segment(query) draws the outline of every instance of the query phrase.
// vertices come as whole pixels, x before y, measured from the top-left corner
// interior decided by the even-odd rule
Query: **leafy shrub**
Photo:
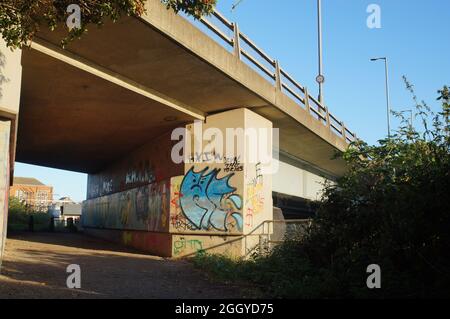
[[[63,46],[87,32],[90,25],[95,25],[102,26],[107,19],[116,21],[123,16],[142,16],[145,12],[146,0],[106,0],[102,1],[92,0],[63,0],[53,1],[23,0],[2,0],[0,3],[0,34],[6,42],[8,47],[14,48],[26,45],[28,41],[32,40],[36,33],[43,28],[47,28],[54,30],[59,24],[64,23],[69,16],[67,10],[69,5],[75,4],[79,5],[82,17],[80,29],[76,28],[67,31],[67,37],[60,42]],[[205,0],[201,1],[193,0],[160,0],[166,7],[177,12],[183,12],[197,18],[209,14],[213,11],[216,4],[216,0]]]
[[[348,172],[333,185],[328,185],[311,228],[301,240],[287,242],[277,248],[267,257],[260,257],[250,261],[230,262],[221,257],[200,256],[194,261],[197,265],[227,278],[241,280],[256,284],[271,297],[326,298],[405,298],[450,297],[450,200],[448,195],[450,188],[450,129],[449,125],[450,97],[448,86],[439,91],[443,111],[434,115],[425,102],[418,102],[412,86],[405,80],[407,88],[413,95],[418,116],[422,121],[423,131],[416,130],[402,117],[402,125],[395,136],[379,141],[379,145],[371,146],[358,140],[342,155],[349,167]],[[368,275],[366,271],[369,264],[377,264],[381,267],[382,285],[381,289],[368,290],[366,283]]]
[[[48,213],[36,212],[30,210],[20,201],[16,197],[11,197],[9,200],[8,225],[8,230],[11,231],[11,230],[22,231],[29,230],[30,218],[32,216],[35,231],[47,231],[49,228],[51,217]]]

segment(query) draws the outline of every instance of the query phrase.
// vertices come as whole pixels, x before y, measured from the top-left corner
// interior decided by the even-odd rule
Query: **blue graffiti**
[[[235,174],[233,173],[221,179],[217,179],[220,169],[214,169],[207,173],[209,169],[208,167],[199,172],[195,172],[192,167],[184,178],[181,185],[181,192],[180,205],[183,213],[188,220],[198,229],[208,230],[212,228],[221,231],[228,231],[228,221],[233,219],[239,231],[242,231],[243,223],[242,215],[239,212],[233,211],[235,207],[238,210],[242,209],[242,200],[240,196],[233,193],[237,190],[229,184],[230,178]],[[230,203],[231,209],[223,209],[224,204]]]

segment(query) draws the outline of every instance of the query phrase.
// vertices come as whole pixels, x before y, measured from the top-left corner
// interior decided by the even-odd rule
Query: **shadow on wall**
[[[2,88],[4,83],[8,82],[8,80],[3,74],[3,70],[6,64],[6,58],[2,52],[0,50],[0,98],[2,98],[2,94],[3,90]]]

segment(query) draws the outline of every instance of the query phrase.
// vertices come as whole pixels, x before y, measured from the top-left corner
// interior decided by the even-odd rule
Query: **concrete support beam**
[[[36,38],[31,44],[31,48],[68,64],[72,66],[108,81],[157,102],[172,108],[200,120],[204,120],[205,117],[203,112],[194,108],[184,104],[136,82],[116,72],[107,69],[86,59],[61,48],[42,39]]]

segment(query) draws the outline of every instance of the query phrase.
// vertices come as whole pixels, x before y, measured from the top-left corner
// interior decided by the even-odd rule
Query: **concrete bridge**
[[[28,48],[11,52],[2,42],[0,49],[3,55],[2,73],[5,77],[0,98],[0,230],[5,236],[8,186],[13,174],[15,161],[81,172],[89,174],[87,199],[83,206],[84,224],[87,232],[164,256],[184,256],[204,248],[236,255],[246,254],[254,247],[265,221],[273,219],[273,204],[292,214],[308,212],[307,203],[319,195],[322,180],[335,178],[345,171],[345,163],[332,159],[335,152],[344,150],[355,135],[286,71],[277,60],[270,57],[232,23],[218,13],[201,21],[203,29],[183,17],[170,12],[157,0],[148,0],[146,14],[141,17],[127,17],[98,29],[94,27],[81,39],[63,49],[58,45],[64,34],[62,26],[53,32],[42,30]],[[204,122],[203,130],[213,126],[224,132],[228,128],[279,128],[279,170],[277,174],[260,176],[258,164],[245,161],[251,145],[245,145],[238,163],[189,163],[174,163],[171,159],[171,151],[175,143],[171,138],[172,129],[182,127],[189,131],[196,120]],[[194,194],[194,201],[184,203],[189,177],[207,178],[222,191],[209,211],[200,194]],[[272,136],[267,136],[267,146],[272,147]],[[214,37],[203,32],[206,27]]]

